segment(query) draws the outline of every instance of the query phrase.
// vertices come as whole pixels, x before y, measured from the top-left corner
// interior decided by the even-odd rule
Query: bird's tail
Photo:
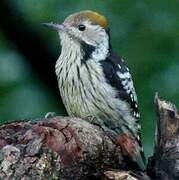
[[[127,158],[128,161],[131,166],[132,169],[144,171],[146,167],[145,166],[145,158],[141,142],[135,138],[128,134],[123,134],[119,136],[117,140],[117,144],[121,147],[122,152],[125,158]]]
[[[132,157],[132,161],[136,162],[138,165],[141,171],[145,171],[146,167],[146,161],[143,149],[138,143],[136,146],[137,151],[136,149],[136,153],[135,153],[130,157]]]

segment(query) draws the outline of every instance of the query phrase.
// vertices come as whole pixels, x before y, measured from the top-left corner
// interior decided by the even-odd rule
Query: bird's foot
[[[102,129],[109,138],[110,138],[113,142],[116,136],[116,133],[111,129],[105,125],[103,121],[102,121],[98,118],[92,115],[89,115],[84,118],[84,119],[88,121],[90,123],[96,126],[97,126]]]
[[[56,113],[54,112],[48,112],[47,114],[46,112],[45,119],[49,119],[55,117],[56,115]]]
[[[101,128],[103,127],[103,123],[95,116],[91,115],[87,115],[84,119],[88,121],[88,122]]]

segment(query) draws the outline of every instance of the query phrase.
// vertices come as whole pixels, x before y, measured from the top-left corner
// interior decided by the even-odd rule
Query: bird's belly
[[[127,119],[131,120],[128,103],[121,100],[117,97],[117,93],[115,89],[108,84],[104,78],[104,76],[100,70],[91,71],[89,75],[89,70],[85,69],[81,69],[80,73],[75,73],[69,72],[67,77],[60,76],[59,82],[59,86],[62,99],[65,106],[69,115],[76,117],[85,118],[88,116],[92,116],[97,118],[100,122],[100,124],[104,124],[112,129],[116,129],[119,133],[121,130],[122,124],[124,124]],[[89,68],[93,69],[92,67]]]
[[[111,95],[106,93],[100,94],[101,90],[100,90],[102,87],[95,86],[92,88],[91,86],[85,85],[82,87],[70,87],[68,88],[68,92],[71,91],[71,92],[66,103],[67,107],[68,110],[69,108],[69,114],[83,118],[84,118],[89,115],[98,116],[98,117],[101,116],[107,115],[106,116],[110,114],[109,109],[111,108],[112,110],[112,107],[108,107],[111,105],[107,102],[110,96]],[[114,106],[113,109],[115,112]],[[99,85],[100,86],[100,82]]]
[[[98,71],[91,70],[94,68],[90,66],[89,65],[88,69],[84,66],[82,67],[81,67],[79,71],[77,69],[75,72],[76,67],[71,67],[73,68],[69,69],[68,76],[66,76],[66,78],[61,77],[59,84],[60,89],[62,98],[67,110],[69,114],[69,115],[76,116],[83,118],[86,116],[91,115],[98,115],[103,109],[107,109],[107,99],[111,99],[113,95],[112,96],[111,90],[107,87],[106,83],[101,74],[100,69]]]
[[[66,88],[60,90],[62,98],[68,113],[71,116],[85,118],[88,116],[93,116],[104,121],[105,124],[108,123],[114,126],[120,126],[120,120],[122,112],[120,112],[120,103],[118,99],[116,98],[116,94],[112,88],[108,87],[107,83],[102,80],[100,81],[94,81],[92,82],[88,79],[86,79],[81,81],[81,83],[78,83],[74,85],[72,85],[70,81],[66,82]]]

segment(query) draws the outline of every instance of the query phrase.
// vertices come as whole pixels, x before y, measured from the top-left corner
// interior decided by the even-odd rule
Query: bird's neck
[[[59,69],[58,66],[62,66],[60,67],[66,66],[66,64],[73,65],[71,64],[79,65],[89,60],[92,60],[96,62],[106,59],[107,55],[108,57],[110,53],[110,45],[108,36],[104,37],[101,41],[101,42],[94,46],[92,45],[90,45],[84,42],[75,41],[71,39],[70,38],[70,37],[65,34],[64,34],[62,35],[61,36],[61,44],[62,48],[61,50],[61,54],[58,60],[56,65],[56,69]]]
[[[66,73],[68,73],[69,70],[75,66],[79,65],[81,64],[81,60],[83,57],[83,53],[82,55],[80,44],[77,44],[79,43],[73,41],[70,37],[65,34],[60,34],[61,42],[61,52],[60,56],[57,61],[56,64],[56,73],[59,79],[62,71]]]

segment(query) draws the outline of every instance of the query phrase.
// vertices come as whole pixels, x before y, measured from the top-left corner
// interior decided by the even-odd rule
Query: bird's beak
[[[67,29],[65,25],[63,24],[49,23],[43,23],[41,24],[49,28],[59,31],[67,31]]]

